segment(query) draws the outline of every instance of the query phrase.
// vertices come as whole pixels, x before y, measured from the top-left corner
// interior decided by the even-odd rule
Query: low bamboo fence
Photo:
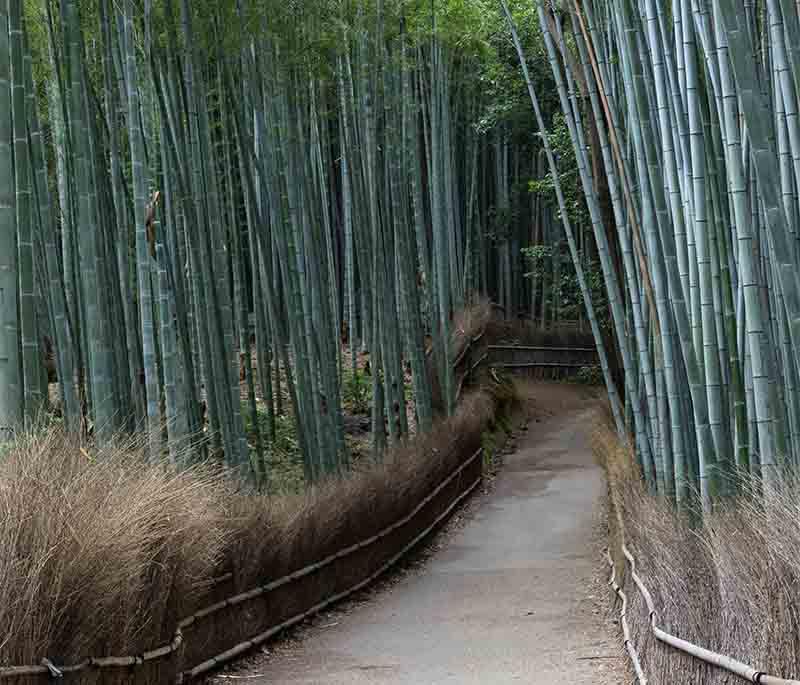
[[[156,685],[188,682],[199,678],[336,603],[365,588],[394,566],[431,534],[480,484],[483,470],[482,449],[470,454],[408,514],[375,534],[284,576],[244,592],[234,593],[233,573],[223,574],[213,582],[210,592],[212,603],[180,621],[171,641],[141,654],[90,658],[76,664],[55,664],[45,658],[37,665],[0,667],[0,681],[5,685],[38,685],[54,680],[67,684],[106,685]],[[454,361],[457,396],[471,382],[474,374],[490,357],[483,330],[470,340]]]
[[[225,573],[213,582],[210,595],[216,601],[180,621],[171,641],[141,654],[88,658],[76,664],[55,664],[45,658],[40,664],[0,667],[2,685],[38,685],[56,680],[65,684],[108,685],[157,685],[188,682],[199,678],[336,603],[365,588],[398,563],[431,534],[480,485],[483,470],[482,449],[470,454],[408,514],[377,533],[307,566],[255,588],[234,594],[233,573]],[[476,356],[473,352],[484,337],[482,332],[470,340],[454,362],[458,396],[486,357],[484,349]]]
[[[180,622],[170,642],[142,654],[93,658],[71,665],[58,665],[44,659],[41,665],[0,667],[0,681],[17,685],[32,685],[57,680],[64,683],[101,685],[182,683],[191,681],[240,656],[285,630],[366,587],[395,565],[432,533],[481,483],[483,466],[480,449],[472,454],[414,508],[410,513],[379,532],[323,559],[261,586],[222,599],[198,611]],[[223,576],[217,584],[219,589],[227,586],[231,579]]]

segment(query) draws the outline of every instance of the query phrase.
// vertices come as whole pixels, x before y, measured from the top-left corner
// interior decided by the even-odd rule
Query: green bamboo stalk
[[[40,361],[35,299],[35,271],[31,176],[30,156],[28,143],[23,50],[22,0],[8,0],[8,25],[11,54],[11,99],[13,118],[15,185],[16,200],[19,291],[19,312],[22,358],[25,421],[28,426],[37,418],[42,409],[43,400],[39,381]]]
[[[19,319],[17,300],[18,281],[16,235],[15,190],[13,152],[14,134],[12,120],[10,37],[7,30],[8,16],[6,3],[0,1],[0,440],[5,441],[11,438],[14,431],[20,427],[23,419],[23,388],[19,365],[19,345],[18,341]]]
[[[83,337],[84,363],[88,380],[86,387],[96,434],[102,439],[107,438],[113,429],[113,406],[108,368],[102,364],[104,331],[102,324],[99,281],[97,268],[98,236],[96,217],[91,195],[91,152],[89,140],[90,132],[86,102],[82,38],[77,4],[71,0],[66,5],[67,23],[66,32],[69,40],[70,90],[71,167],[76,173],[77,212],[73,213],[75,219],[75,242],[80,250],[73,250],[70,258],[74,260],[73,269],[82,276],[75,280],[78,285],[76,310],[79,314],[80,328]]]
[[[125,66],[131,165],[132,169],[138,299],[140,316],[146,403],[150,458],[155,459],[160,455],[161,447],[159,438],[160,429],[159,396],[152,300],[151,269],[151,259],[147,233],[147,220],[144,140],[139,115],[140,110],[138,70],[133,42],[133,15],[134,9],[132,0],[126,0],[123,6],[123,51]]]
[[[47,269],[48,300],[52,310],[55,353],[65,420],[65,424],[70,431],[76,432],[80,429],[81,413],[77,389],[73,345],[68,316],[68,310],[57,252],[55,230],[48,186],[48,176],[46,151],[34,100],[32,71],[30,60],[26,60],[26,92],[29,99],[27,110],[29,118],[29,128],[32,166],[35,171],[35,188],[38,201],[38,211]]]

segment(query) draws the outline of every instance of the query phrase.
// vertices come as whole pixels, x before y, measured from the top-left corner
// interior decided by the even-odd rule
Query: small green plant
[[[486,430],[481,437],[481,441],[483,464],[483,468],[484,472],[489,472],[494,464],[495,458],[499,447],[497,437],[495,433]]]
[[[413,386],[407,377],[404,382],[404,396],[406,403],[411,403],[414,399],[414,395]]]
[[[601,385],[603,382],[603,377],[601,368],[597,365],[593,365],[589,366],[584,366],[579,369],[575,377],[575,382],[580,384],[589,385]]]
[[[483,461],[484,471],[488,472],[492,471],[498,454],[513,430],[513,424],[510,412],[510,405],[507,405],[497,413],[494,418],[490,423],[487,430],[482,433],[481,440],[481,444],[483,452]]]
[[[305,486],[303,464],[303,457],[300,449],[294,417],[290,415],[276,416],[276,434],[275,441],[266,445],[265,454],[266,484],[265,491],[271,494],[277,494],[298,493],[303,491]]]
[[[266,405],[259,403],[257,410],[257,419],[264,447],[264,471],[267,479],[263,484],[263,492],[274,495],[299,493],[305,489],[304,479],[303,459],[299,444],[294,417],[291,413],[275,416],[275,439],[271,441],[269,419]],[[252,459],[257,458],[254,442],[253,425],[248,405],[243,404],[243,415]]]
[[[354,371],[350,369],[345,369],[343,374],[342,391],[342,398],[343,404],[346,410],[353,414],[369,414],[372,402],[372,380],[370,376],[361,370]]]

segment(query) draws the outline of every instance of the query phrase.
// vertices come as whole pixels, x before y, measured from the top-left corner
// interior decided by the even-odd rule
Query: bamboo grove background
[[[197,440],[196,459],[211,454],[260,483],[279,418],[292,417],[308,482],[348,468],[342,386],[364,371],[357,352],[368,353],[374,454],[452,410],[454,392],[449,345],[456,311],[482,293],[501,304],[509,317],[527,314],[546,327],[561,318],[585,319],[595,337],[618,431],[633,438],[650,490],[689,504],[696,490],[704,504],[735,491],[743,473],[780,483],[800,451],[800,403],[797,358],[800,137],[798,118],[798,9],[789,1],[676,0],[668,6],[647,0],[470,2],[324,1],[305,3],[57,2],[6,0],[0,4],[0,180],[1,269],[0,424],[5,433],[34,422],[49,401],[42,355],[52,349],[64,423],[104,441],[122,432],[148,431],[153,457]]]
[[[782,482],[800,457],[800,407],[798,393],[798,285],[798,184],[800,180],[800,135],[798,110],[800,23],[796,3],[780,1],[676,0],[668,5],[652,0],[614,0],[599,2],[571,0],[561,3],[501,4],[526,75],[526,52],[516,34],[515,23],[535,18],[541,27],[561,107],[566,117],[601,262],[625,378],[621,391],[609,386],[619,433],[626,436],[628,417],[642,468],[651,490],[687,505],[696,491],[707,509],[716,497],[735,492],[742,476],[757,474],[765,487]],[[606,176],[615,220],[607,222],[594,177]],[[598,137],[601,156],[591,158],[587,138]],[[529,95],[535,110],[542,92],[531,84]]]
[[[509,317],[528,312],[545,324],[583,316],[562,240],[542,146],[529,127],[516,61],[493,3],[356,0],[275,3],[103,0],[1,0],[0,22],[0,429],[5,434],[40,421],[50,402],[45,356],[58,380],[58,411],[67,427],[106,442],[128,432],[147,431],[151,456],[217,457],[255,484],[262,482],[277,420],[291,417],[308,482],[348,468],[342,400],[342,384],[362,373],[357,352],[369,353],[374,455],[412,431],[428,429],[435,414],[452,412],[454,393],[449,344],[456,312],[483,293],[501,304]],[[562,117],[562,174],[577,199],[575,163]],[[586,265],[594,259],[585,210],[576,198],[573,208]],[[528,24],[528,42],[544,56],[535,23]],[[551,76],[542,68],[539,79],[554,93]],[[552,96],[546,106],[548,120],[558,108]]]

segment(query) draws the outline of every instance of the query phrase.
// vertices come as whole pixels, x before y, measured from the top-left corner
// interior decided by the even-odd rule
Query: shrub
[[[343,370],[342,391],[342,399],[344,408],[352,414],[369,414],[372,403],[372,377],[363,371],[346,368]]]

